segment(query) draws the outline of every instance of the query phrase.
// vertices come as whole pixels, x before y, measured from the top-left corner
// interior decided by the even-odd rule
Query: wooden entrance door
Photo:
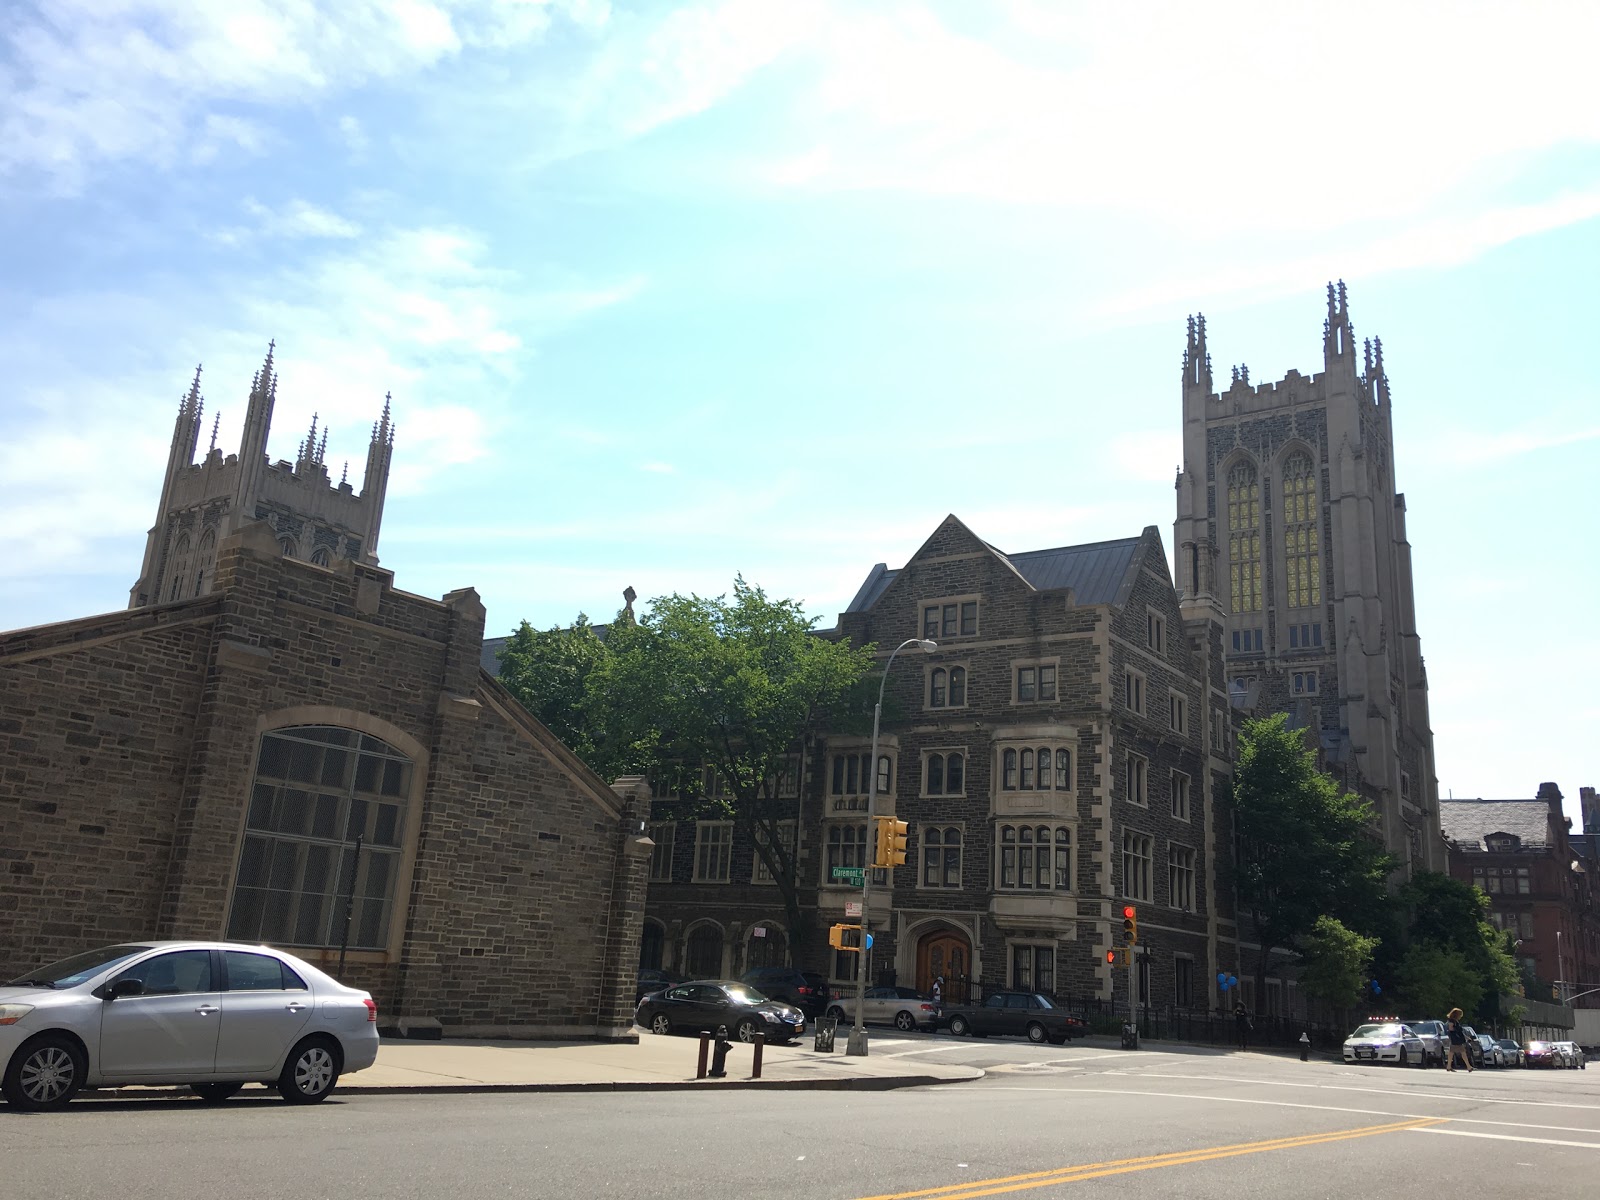
[[[946,930],[925,935],[918,943],[917,960],[917,989],[925,994],[932,995],[935,979],[942,979],[940,994],[941,1001],[946,1004],[967,1002],[970,988],[971,949],[968,939],[962,934]]]

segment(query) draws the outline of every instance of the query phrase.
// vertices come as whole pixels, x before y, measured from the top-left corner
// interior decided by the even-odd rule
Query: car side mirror
[[[142,995],[145,990],[144,982],[136,978],[120,978],[98,990],[104,1000],[110,1001],[126,997]]]

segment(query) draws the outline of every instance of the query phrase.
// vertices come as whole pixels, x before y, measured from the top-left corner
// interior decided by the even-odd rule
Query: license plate
[[[805,1031],[805,1025],[803,1021],[798,1023],[795,1028],[797,1034],[803,1034]]]
[[[1357,1048],[1355,1052],[1357,1058],[1376,1058],[1377,1054],[1376,1050],[1372,1048]]]

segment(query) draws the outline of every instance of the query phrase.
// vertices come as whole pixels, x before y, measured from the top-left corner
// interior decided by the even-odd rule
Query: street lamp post
[[[863,1019],[868,952],[867,941],[870,931],[870,886],[873,866],[865,861],[862,879],[861,916],[861,945],[859,950],[854,1009],[854,1024],[847,1041],[846,1055],[863,1056],[868,1055],[868,1041]],[[899,652],[909,646],[916,646],[927,653],[937,648],[933,640],[912,638],[902,642],[890,655],[886,663],[874,712],[869,764],[869,781],[867,819],[867,836],[863,846],[863,860],[867,858],[874,829],[876,782],[878,775],[878,738],[884,691],[892,664]]]
[[[1558,1002],[1565,1003],[1565,993],[1567,989],[1565,979],[1564,958],[1562,944],[1562,932],[1558,929],[1555,936],[1558,954],[1558,978],[1556,982],[1558,993]]]

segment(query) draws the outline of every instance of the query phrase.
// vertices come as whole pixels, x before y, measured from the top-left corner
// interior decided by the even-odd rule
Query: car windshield
[[[767,1000],[766,996],[754,988],[740,984],[725,986],[724,990],[735,1003],[746,1004],[760,1004]]]
[[[1360,1038],[1381,1037],[1400,1037],[1402,1028],[1399,1024],[1367,1024],[1357,1028],[1351,1036]]]
[[[148,945],[127,944],[107,947],[79,954],[29,972],[10,982],[10,986],[45,986],[53,988],[64,988],[76,986],[114,964],[151,949]]]
[[[1503,1048],[1512,1049],[1517,1049],[1517,1043],[1512,1039],[1500,1039],[1498,1044]]]

